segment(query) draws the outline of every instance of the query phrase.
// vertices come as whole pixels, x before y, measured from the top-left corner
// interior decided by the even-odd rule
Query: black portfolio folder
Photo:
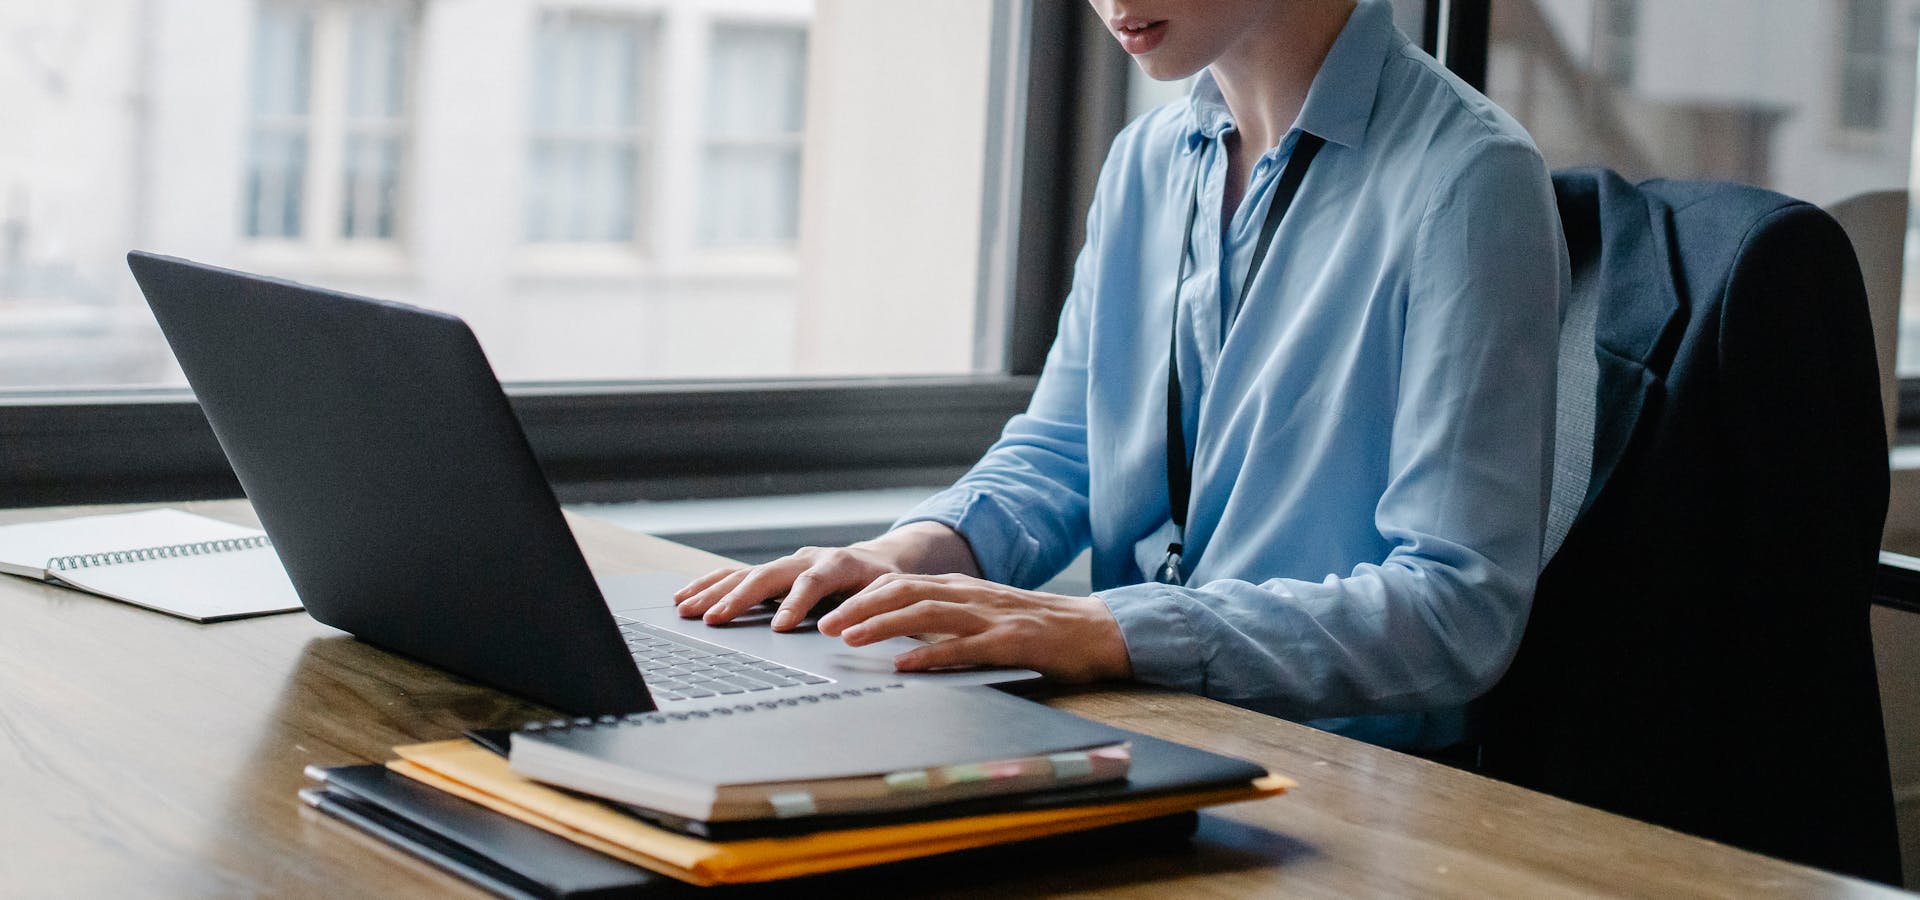
[[[504,897],[517,898],[608,898],[679,893],[684,884],[604,855],[465,800],[397,775],[378,764],[308,770],[322,780],[319,787],[300,792],[303,798],[318,809]]]

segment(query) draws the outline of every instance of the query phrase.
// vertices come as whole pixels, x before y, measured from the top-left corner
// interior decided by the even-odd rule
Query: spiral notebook
[[[285,571],[263,532],[174,509],[73,518],[0,526],[0,572],[46,581],[202,623],[297,610],[303,608]]]

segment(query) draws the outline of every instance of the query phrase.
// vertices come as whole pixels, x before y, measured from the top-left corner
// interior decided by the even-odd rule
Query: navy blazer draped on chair
[[[1635,186],[1606,171],[1574,171],[1554,177],[1577,283],[1596,291],[1597,407],[1591,481],[1578,517],[1541,577],[1527,633],[1509,672],[1484,702],[1482,762],[1489,775],[1767,854],[1881,880],[1898,880],[1891,792],[1868,623],[1870,596],[1888,494],[1887,458],[1868,305],[1852,249],[1837,223],[1813,206],[1773,193],[1734,185],[1661,181]]]

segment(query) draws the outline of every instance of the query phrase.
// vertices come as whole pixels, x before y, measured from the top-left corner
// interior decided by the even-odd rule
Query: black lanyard
[[[1188,458],[1182,411],[1182,391],[1179,370],[1177,340],[1180,311],[1180,293],[1187,276],[1193,230],[1199,207],[1199,179],[1196,175],[1182,242],[1173,305],[1174,313],[1170,344],[1166,403],[1167,417],[1166,463],[1171,518],[1176,530],[1175,540],[1169,544],[1166,559],[1155,576],[1157,582],[1176,585],[1184,583],[1182,570],[1185,530],[1191,497],[1191,463]],[[1324,138],[1302,131],[1281,176],[1265,218],[1253,256],[1233,310],[1240,311],[1269,250],[1277,229],[1293,202],[1310,164],[1324,144]]]

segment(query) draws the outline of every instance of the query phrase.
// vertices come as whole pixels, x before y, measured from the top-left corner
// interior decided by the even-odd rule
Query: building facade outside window
[[[1021,125],[1026,4],[1013,0],[943,6],[870,0],[490,0],[468,4],[411,0],[70,0],[0,6],[0,106],[34,126],[0,133],[0,391],[184,384],[123,262],[134,247],[452,312],[469,321],[503,381],[559,384],[691,379],[993,374],[1002,357],[1017,209]],[[940,112],[903,130],[898,112],[929,96],[940,98]]]
[[[1552,168],[1601,164],[1635,181],[1654,176],[1731,181],[1768,188],[1826,207],[1875,191],[1909,191],[1915,166],[1916,36],[1920,34],[1920,0],[1744,0],[1735,4],[1717,0],[1493,0],[1486,92],[1530,129]],[[1907,264],[1898,368],[1908,376],[1920,372],[1920,266]],[[1907,258],[1919,246],[1909,225]]]

